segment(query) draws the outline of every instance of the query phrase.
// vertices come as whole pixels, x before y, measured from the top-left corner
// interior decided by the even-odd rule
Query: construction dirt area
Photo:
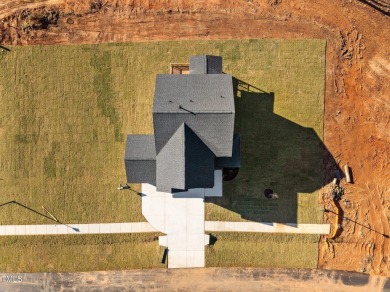
[[[347,183],[344,177],[340,183],[344,193],[340,202],[343,213],[342,229],[334,240],[323,236],[319,243],[318,268],[356,271],[385,276],[390,276],[390,79],[390,2],[386,0],[370,1],[344,0],[296,0],[292,1],[274,0],[211,0],[207,1],[157,0],[49,0],[45,1],[33,0],[20,1],[4,0],[0,2],[0,43],[5,51],[8,45],[39,45],[171,40],[198,40],[268,38],[291,39],[323,39],[327,41],[326,54],[326,82],[324,128],[324,143],[342,171],[347,162],[351,171],[353,183]],[[329,194],[330,186],[324,186],[320,202],[327,209],[337,212]],[[329,163],[332,159],[324,156],[324,174],[327,179],[337,176],[336,166]],[[330,223],[335,228],[336,214],[327,211],[324,215],[324,223]]]

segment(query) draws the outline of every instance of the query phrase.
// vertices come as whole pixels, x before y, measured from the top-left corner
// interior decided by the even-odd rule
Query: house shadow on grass
[[[302,208],[307,208],[307,212],[319,212],[317,205],[318,199],[316,191],[331,181],[334,173],[338,167],[336,162],[313,129],[301,126],[274,113],[274,93],[268,93],[235,78],[234,83],[236,112],[235,117],[235,133],[241,134],[241,167],[239,173],[235,179],[223,183],[223,198],[208,198],[204,201],[215,204],[239,214],[244,219],[261,222],[298,223],[298,193],[305,193],[309,196],[316,196],[315,200],[306,200],[306,206],[301,204]],[[264,195],[265,189],[270,189],[279,195],[279,199],[267,199]],[[316,214],[309,214],[306,218],[312,218]],[[331,175],[323,175],[327,172],[331,172]],[[310,205],[310,202],[315,202],[315,206]],[[328,168],[325,172],[324,164]]]

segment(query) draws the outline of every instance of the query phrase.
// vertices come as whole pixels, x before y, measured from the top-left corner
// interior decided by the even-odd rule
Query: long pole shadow
[[[328,209],[324,209],[324,212],[328,213],[329,212],[341,217],[343,219],[354,223],[367,229],[383,236],[386,238],[390,238],[390,236],[388,234],[382,233],[373,229],[370,227],[361,223],[344,216],[344,212],[340,213],[339,214],[333,211]]]
[[[141,192],[139,192],[130,188],[129,190],[133,192],[139,196],[142,197],[147,196]]]
[[[12,51],[10,49],[4,46],[0,45],[0,49],[5,50],[9,52]]]
[[[72,229],[77,232],[81,231],[77,228],[72,227],[64,223],[54,219],[48,216],[22,204],[18,202],[13,200],[2,204],[0,206],[1,207],[5,206],[9,204],[15,204],[22,207],[39,215],[55,222],[58,224],[64,225],[68,227]]]
[[[385,5],[390,5],[387,3],[388,4],[383,4],[379,1],[371,0],[359,0],[359,1],[364,3],[370,6],[380,12],[384,14],[385,15],[390,16],[390,7]]]

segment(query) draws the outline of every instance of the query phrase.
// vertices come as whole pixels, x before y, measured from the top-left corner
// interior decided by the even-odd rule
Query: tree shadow
[[[297,124],[274,113],[274,93],[263,91],[238,79],[234,79],[235,105],[235,132],[241,135],[241,167],[238,175],[233,181],[223,182],[223,198],[206,198],[206,202],[210,202],[239,214],[242,218],[254,221],[264,222],[297,223],[298,193],[312,193],[321,188],[323,184],[331,183],[336,171],[340,171],[336,162],[314,130]],[[271,190],[279,195],[279,199],[267,199],[264,195],[264,190]]]

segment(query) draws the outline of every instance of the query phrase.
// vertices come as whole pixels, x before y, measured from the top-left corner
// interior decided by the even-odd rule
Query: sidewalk
[[[39,225],[0,225],[0,236],[25,235],[50,235],[73,234],[99,234],[122,233],[132,233],[155,232],[159,232],[147,222],[139,222],[137,223],[108,223],[86,224],[61,224]]]
[[[142,213],[151,225],[166,235],[159,237],[159,244],[169,249],[168,258],[168,268],[182,268],[205,267],[205,247],[209,242],[209,236],[204,233],[204,189],[192,189],[185,192],[172,194],[170,193],[158,192],[155,187],[149,184],[142,184]]]

